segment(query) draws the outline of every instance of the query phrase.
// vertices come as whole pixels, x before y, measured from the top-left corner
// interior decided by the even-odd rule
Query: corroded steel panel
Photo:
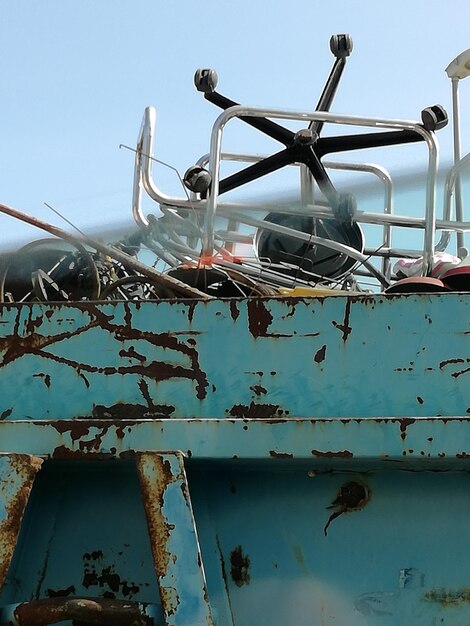
[[[399,468],[418,463],[420,467],[441,468],[450,466],[466,468],[470,459],[469,417],[449,418],[283,419],[251,420],[235,419],[122,421],[118,423],[88,420],[70,421],[0,422],[0,450],[14,449],[57,460],[127,459],[136,453],[180,449],[191,461],[262,460],[287,462],[298,460],[307,461],[312,464],[352,464],[356,462],[382,464]]]
[[[0,592],[3,587],[7,571],[12,558],[24,512],[35,476],[42,463],[42,459],[24,454],[0,454]]]
[[[264,299],[197,302],[87,303],[56,305],[0,305],[0,417],[5,420],[78,418],[113,419],[217,417],[241,418],[409,416],[464,415],[470,410],[467,379],[470,374],[470,297],[462,294],[346,297],[299,299]],[[17,396],[18,380],[26,392]]]
[[[156,573],[159,581],[160,596],[167,626],[213,626],[208,602],[204,571],[192,509],[182,455],[178,453],[166,454],[142,453],[137,456],[137,462]]]
[[[159,622],[159,614],[152,605],[134,602],[99,598],[74,598],[60,597],[40,600],[34,600],[7,606],[0,608],[0,617],[1,623],[11,626],[44,626],[70,620],[74,623],[98,624],[102,626],[157,626]]]

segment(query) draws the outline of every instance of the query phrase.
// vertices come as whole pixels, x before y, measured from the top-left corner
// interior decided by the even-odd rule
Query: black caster
[[[209,188],[211,184],[211,176],[209,172],[203,168],[198,166],[192,166],[187,169],[183,177],[183,181],[186,187],[192,192],[205,194]]]
[[[217,86],[218,81],[218,77],[216,71],[212,69],[198,69],[195,74],[194,79],[194,83],[197,90],[204,93],[210,93],[214,92]]]
[[[333,54],[336,58],[344,58],[350,55],[352,51],[353,47],[353,43],[352,38],[349,34],[339,34],[337,35],[333,35],[330,39],[330,49]]]
[[[433,105],[435,106],[426,107],[421,113],[421,117],[424,128],[429,131],[434,131],[439,130],[443,128],[447,125],[448,121],[448,116],[446,111],[442,105]]]

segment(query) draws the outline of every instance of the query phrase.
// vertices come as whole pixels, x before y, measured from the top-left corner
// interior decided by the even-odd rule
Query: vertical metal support
[[[452,89],[453,126],[454,161],[454,165],[459,164],[461,152],[460,141],[460,113],[458,89],[459,85],[459,77],[452,77],[451,81]],[[464,221],[463,208],[462,189],[460,172],[458,170],[455,181],[455,213],[456,221],[460,222]],[[465,236],[463,232],[457,232],[456,236],[457,240],[457,254],[460,256],[461,249],[465,246]]]
[[[308,167],[304,164],[300,164],[300,178],[301,200],[303,205],[314,204],[314,190],[313,177]]]
[[[182,454],[178,452],[169,453],[143,453],[137,455],[137,465],[156,572],[159,583],[162,604],[166,626],[213,626],[207,595],[206,584],[201,555],[190,498]]]
[[[0,591],[3,587],[7,572],[12,559],[25,508],[28,501],[34,479],[42,463],[42,459],[25,454],[6,454],[0,456]]]

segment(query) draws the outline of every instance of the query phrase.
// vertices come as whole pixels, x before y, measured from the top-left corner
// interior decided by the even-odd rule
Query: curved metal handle
[[[95,598],[58,597],[37,600],[4,606],[0,610],[0,622],[14,626],[45,626],[67,620],[74,620],[92,625],[113,626],[157,626],[161,621],[161,609],[158,605],[152,604],[113,599]]]

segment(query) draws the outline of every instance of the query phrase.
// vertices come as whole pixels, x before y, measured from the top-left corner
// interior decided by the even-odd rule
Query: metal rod
[[[152,279],[157,283],[178,293],[182,296],[202,298],[203,299],[212,299],[208,295],[177,280],[169,276],[162,274],[153,268],[137,260],[116,247],[102,243],[87,236],[80,240],[61,229],[55,226],[0,203],[0,212],[26,223],[34,226],[64,240],[74,242],[78,240],[83,242],[105,255],[110,257],[127,267],[139,273]]]
[[[459,77],[452,77],[451,81],[452,89],[453,128],[454,158],[454,162],[455,166],[459,162],[461,153],[460,140],[460,121],[459,92],[458,94],[459,81]],[[462,222],[464,218],[463,209],[462,192],[461,179],[459,171],[456,175],[455,186],[455,209],[456,221]],[[465,246],[465,242],[464,233],[458,232],[456,237],[457,243],[457,254],[459,254],[461,249]]]

